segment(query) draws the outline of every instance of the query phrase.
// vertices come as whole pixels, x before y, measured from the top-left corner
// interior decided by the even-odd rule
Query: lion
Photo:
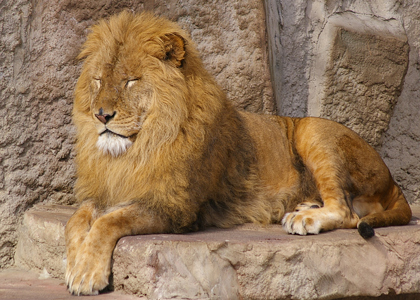
[[[149,13],[134,14],[129,12],[123,12],[93,26],[78,58],[85,60],[75,90],[73,120],[77,130],[76,154],[77,176],[75,195],[81,205],[68,222],[65,229],[67,263],[66,282],[69,292],[78,295],[94,295],[108,286],[111,269],[111,259],[114,247],[121,237],[129,235],[191,232],[212,226],[226,228],[249,222],[260,224],[281,223],[288,233],[301,235],[314,234],[340,228],[357,228],[364,239],[373,236],[375,227],[407,224],[411,218],[410,207],[378,153],[355,133],[344,126],[332,121],[314,117],[295,118],[256,114],[236,110],[213,78],[205,69],[194,44],[186,32],[173,22]]]

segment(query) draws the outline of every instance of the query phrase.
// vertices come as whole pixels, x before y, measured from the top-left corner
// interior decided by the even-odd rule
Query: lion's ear
[[[163,59],[169,61],[170,61],[177,67],[181,67],[182,63],[185,58],[185,40],[179,35],[175,33],[171,33],[173,34],[168,34],[163,37],[162,39],[164,43],[165,51],[165,55]]]

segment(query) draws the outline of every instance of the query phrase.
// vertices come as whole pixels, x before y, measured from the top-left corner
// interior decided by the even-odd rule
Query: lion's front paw
[[[66,270],[66,282],[69,292],[75,295],[96,295],[102,290],[109,284],[110,265],[107,260],[96,259],[88,255],[86,255],[76,262],[75,266],[71,269]]]
[[[305,211],[300,211],[288,213],[283,217],[282,224],[285,229],[288,233],[302,235],[313,234],[317,234],[322,230],[321,222],[312,216],[311,210],[303,210]]]

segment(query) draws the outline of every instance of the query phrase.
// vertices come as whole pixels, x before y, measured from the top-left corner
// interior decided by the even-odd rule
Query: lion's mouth
[[[128,138],[131,136],[125,136],[114,132],[108,129],[106,129],[99,134],[101,137],[104,134],[115,135],[122,138]]]

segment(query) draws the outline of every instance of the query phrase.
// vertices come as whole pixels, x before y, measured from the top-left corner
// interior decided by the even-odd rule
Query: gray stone
[[[417,293],[420,289],[420,207],[413,207],[414,217],[409,226],[376,229],[376,236],[369,240],[362,239],[356,230],[338,230],[314,236],[288,236],[279,224],[265,227],[249,224],[230,229],[209,229],[198,233],[149,235],[123,237],[117,244],[113,258],[113,283],[116,290],[150,299],[333,299],[345,297],[372,296]],[[59,206],[37,206],[25,213],[25,222],[21,229],[16,261],[20,267],[42,270],[60,278],[64,275],[63,233],[65,221],[75,209]],[[31,246],[30,250],[21,249]]]
[[[264,0],[266,10],[267,26],[267,32],[269,39],[269,47],[268,51],[270,59],[270,65],[274,92],[278,110],[278,114],[287,116],[298,117],[302,117],[307,116],[308,86],[309,69],[309,64],[313,46],[311,40],[311,30],[309,27],[311,20],[306,13],[314,0]]]
[[[282,113],[285,109],[282,99],[282,80],[284,76],[283,67],[286,63],[283,59],[283,50],[284,46],[281,41],[281,30],[283,26],[281,1],[276,1],[264,0],[266,19],[267,33],[268,49],[270,73],[273,84],[273,91],[278,111]]]
[[[419,39],[420,33],[420,2],[415,0],[409,0],[394,8],[402,20],[408,39],[410,47],[409,62],[408,70],[406,75],[402,92],[394,111],[393,116],[389,125],[389,129],[385,134],[383,140],[383,145],[381,151],[382,156],[392,172],[395,179],[399,183],[403,190],[407,199],[412,203],[420,203],[420,121],[420,84],[420,43]]]
[[[409,48],[404,29],[397,20],[384,20],[374,17],[347,12],[332,15],[328,19],[320,35],[311,71],[311,78],[309,86],[308,115],[327,118],[343,124],[351,128],[377,149],[381,147],[383,134],[388,128],[392,113],[399,96],[408,64],[408,54]]]

